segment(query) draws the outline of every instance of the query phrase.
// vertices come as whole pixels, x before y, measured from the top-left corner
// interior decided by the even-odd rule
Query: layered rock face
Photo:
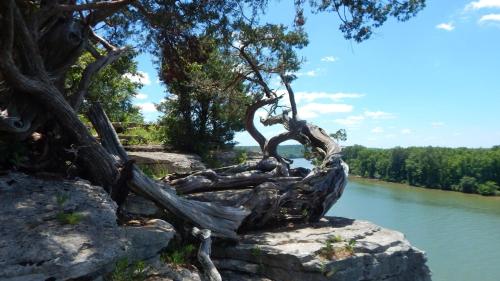
[[[90,280],[113,270],[117,261],[125,258],[131,262],[148,259],[156,256],[159,251],[167,247],[175,232],[171,225],[161,220],[151,220],[138,227],[127,226],[123,227],[117,225],[116,205],[101,187],[94,186],[85,181],[70,181],[39,179],[18,173],[11,173],[0,177],[0,280],[19,281],[24,280],[67,280],[71,279]]]
[[[258,280],[317,281],[335,280],[340,281],[374,280],[395,281],[426,281],[431,280],[424,253],[411,245],[400,232],[382,228],[369,222],[335,217],[329,217],[316,224],[301,225],[264,232],[249,233],[243,236],[239,244],[235,245],[220,245],[214,249],[213,256],[217,267],[228,276],[243,272],[252,276],[263,276]],[[244,276],[239,279],[235,278],[227,280],[246,280]]]

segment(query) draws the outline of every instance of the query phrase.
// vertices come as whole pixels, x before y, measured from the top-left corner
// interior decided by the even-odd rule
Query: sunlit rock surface
[[[418,249],[410,245],[402,233],[380,227],[369,222],[335,217],[331,217],[311,225],[301,225],[264,232],[257,232],[244,235],[238,245],[218,245],[213,252],[213,257],[218,268],[231,274],[235,272],[244,272],[253,276],[262,276],[263,280],[281,280],[296,281],[318,280],[355,281],[359,280],[412,281],[426,281],[431,280],[424,253]],[[327,257],[320,253],[333,254]],[[328,244],[332,250],[328,251]],[[247,280],[243,278],[233,280]]]

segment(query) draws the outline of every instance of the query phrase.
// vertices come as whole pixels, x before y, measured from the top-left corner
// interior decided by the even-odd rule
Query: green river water
[[[489,197],[413,187],[405,185],[351,178],[341,198],[327,214],[371,221],[381,226],[403,232],[412,244],[427,253],[428,263],[432,273],[434,281],[500,281],[500,197]],[[310,167],[310,163],[303,159],[294,159],[294,166]]]

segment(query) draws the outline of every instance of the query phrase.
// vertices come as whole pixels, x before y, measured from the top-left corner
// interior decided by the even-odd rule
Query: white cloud
[[[319,99],[328,99],[334,101],[339,101],[348,98],[360,98],[364,96],[363,94],[353,93],[345,93],[339,92],[335,93],[321,92],[296,92],[295,95],[295,99],[297,103],[302,102],[300,101],[308,102],[312,102]]]
[[[333,62],[338,61],[338,58],[333,56],[326,56],[322,58],[321,57],[321,61],[326,62]]]
[[[383,131],[385,130],[381,127],[376,127],[372,129],[371,132],[373,133],[377,133],[377,134],[385,132]]]
[[[157,112],[157,110],[155,104],[150,102],[147,102],[143,103],[134,104],[137,106],[141,109],[142,112]]]
[[[394,119],[396,116],[394,114],[386,112],[380,111],[365,111],[364,114],[367,117],[373,119]]]
[[[431,126],[434,128],[439,128],[444,126],[446,124],[443,122],[431,122]]]
[[[298,77],[304,76],[313,77],[317,76],[317,72],[315,70],[311,70],[306,72],[299,72],[294,74]]]
[[[135,97],[136,99],[143,100],[148,98],[148,95],[142,93],[138,93]]]
[[[411,134],[412,132],[412,130],[407,128],[401,130],[401,134]]]
[[[136,83],[140,83],[144,85],[150,85],[151,83],[151,81],[148,73],[142,71],[138,71],[137,74],[135,74],[127,73],[123,75],[124,77],[129,79],[131,81]]]
[[[500,0],[477,0],[479,1],[474,1],[469,3],[465,8],[465,10],[477,10],[485,8],[500,8]]]
[[[451,31],[455,29],[455,26],[451,22],[449,23],[443,23],[436,25],[436,28],[439,29],[449,31]]]
[[[488,15],[482,15],[478,22],[480,23],[493,22],[500,22],[500,14],[486,14]]]
[[[310,103],[299,107],[299,116],[305,119],[318,117],[320,115],[324,114],[339,113],[343,113],[350,112],[354,109],[352,105],[342,104],[337,104],[333,103],[329,104],[314,103]]]
[[[365,118],[364,116],[360,115],[356,116],[348,116],[347,118],[335,119],[334,122],[344,126],[350,127],[359,125]]]

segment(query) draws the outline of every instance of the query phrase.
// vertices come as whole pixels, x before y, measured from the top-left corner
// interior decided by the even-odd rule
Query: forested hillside
[[[467,193],[478,193],[484,195],[493,195],[499,193],[500,177],[500,145],[487,149],[455,148],[429,147],[415,147],[403,148],[399,147],[388,149],[367,148],[359,145],[354,145],[343,149],[344,160],[349,164],[351,174],[394,182],[406,183],[410,185],[459,191]]]

